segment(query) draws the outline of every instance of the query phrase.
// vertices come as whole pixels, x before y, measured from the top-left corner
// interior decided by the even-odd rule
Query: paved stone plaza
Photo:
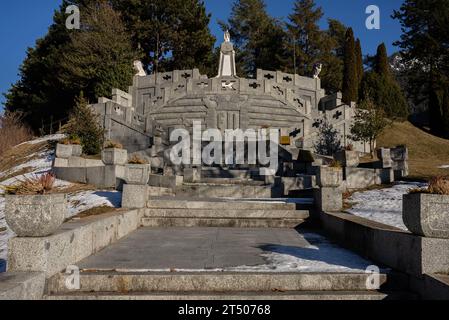
[[[363,272],[371,264],[362,258],[330,242],[319,234],[291,229],[272,229],[212,228],[140,228],[132,234],[78,264],[81,269],[92,270],[162,271],[178,270],[183,271],[202,271],[206,270],[227,271],[308,272]]]

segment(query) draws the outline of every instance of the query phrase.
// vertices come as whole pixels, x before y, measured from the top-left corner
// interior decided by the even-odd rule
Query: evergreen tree
[[[215,39],[211,34],[209,28],[210,16],[206,12],[204,2],[200,0],[111,0],[113,7],[122,13],[128,30],[131,34],[134,47],[143,49],[145,56],[142,62],[153,72],[160,72],[173,69],[187,69],[198,67],[203,71],[209,68]]]
[[[344,71],[342,92],[343,94],[343,102],[349,104],[358,100],[358,80],[356,58],[355,43],[354,36],[352,28],[348,28],[345,39],[344,56]]]
[[[387,52],[386,47],[384,43],[383,43],[379,45],[377,49],[377,53],[374,60],[374,71],[378,73],[379,75],[384,76],[390,76],[390,69],[389,65]]]
[[[385,46],[383,43],[377,47],[377,54],[374,58],[373,70],[367,73],[362,83],[360,94],[360,100],[371,100],[376,105],[384,111],[386,116],[393,119],[406,119],[408,115],[408,104],[405,96],[399,84],[390,71],[390,67],[388,63],[387,51]]]
[[[424,96],[428,105],[430,125],[432,131],[436,134],[440,134],[445,136],[449,136],[449,126],[444,126],[442,120],[444,109],[442,102],[441,96],[445,89],[449,72],[449,55],[448,51],[449,43],[449,32],[446,31],[449,24],[449,0],[405,0],[399,10],[395,11],[393,17],[399,20],[401,24],[403,32],[400,40],[396,43],[402,50],[402,56],[406,64],[410,66],[412,74],[418,74],[421,76],[413,78],[410,84],[409,93],[415,97]]]
[[[315,151],[317,154],[331,156],[342,148],[341,139],[341,135],[336,128],[335,129],[329,121],[325,120],[319,125],[318,139],[314,146]]]
[[[333,19],[328,19],[328,29],[322,34],[323,38],[323,49],[320,57],[320,61],[323,65],[323,70],[320,76],[321,80],[321,84],[328,94],[330,94],[342,91],[343,74],[344,64],[344,57],[345,35],[347,28],[340,21]]]
[[[104,129],[98,124],[100,123],[99,118],[88,105],[88,103],[82,92],[75,100],[75,104],[70,116],[68,123],[63,128],[65,133],[72,138],[79,138],[83,149],[83,153],[89,155],[94,155],[99,154],[102,148],[104,140]]]
[[[323,14],[321,7],[315,8],[315,4],[314,0],[295,0],[293,12],[289,17],[289,22],[287,25],[287,37],[291,40],[291,44],[288,48],[289,56],[292,56],[295,62],[293,67],[292,64],[289,69],[303,76],[310,76],[313,70],[314,65],[319,62],[323,49],[323,34],[318,25],[319,20],[322,18]]]
[[[357,39],[355,45],[356,57],[357,73],[357,77],[359,89],[362,82],[364,73],[363,59],[363,55],[361,45],[360,39]]]
[[[281,69],[284,53],[283,47],[285,34],[279,21],[269,16],[266,10],[266,6],[264,0],[236,0],[232,8],[231,15],[227,22],[221,22],[222,28],[229,30],[234,44],[236,48],[237,55],[236,60],[238,72],[245,76],[255,76],[257,68],[272,70],[277,70]]]
[[[61,57],[59,64],[61,68],[58,77],[64,87],[59,88],[65,91],[84,92],[88,100],[94,101],[99,97],[110,96],[112,88],[117,88],[126,91],[131,84],[134,73],[132,61],[138,58],[138,53],[133,50],[132,44],[119,13],[114,10],[106,1],[102,0],[82,8],[83,16],[81,23],[81,30],[70,34],[71,41],[66,52]]]

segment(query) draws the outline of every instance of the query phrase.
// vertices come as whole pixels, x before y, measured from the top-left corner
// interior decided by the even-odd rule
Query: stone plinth
[[[445,195],[423,194],[408,194],[403,196],[403,217],[404,223],[411,232],[417,235],[434,238],[440,238],[449,239],[449,196]]]
[[[142,185],[144,185],[148,183],[151,170],[151,166],[148,164],[129,164],[125,166],[125,180],[127,184]]]
[[[318,168],[317,175],[317,182],[320,187],[338,187],[342,184],[343,180],[343,173],[342,168],[332,167],[327,167],[323,166]]]
[[[71,157],[77,157],[81,156],[82,152],[82,147],[79,145],[73,145],[57,144],[56,149],[56,157],[59,158],[67,159]]]
[[[357,151],[352,151],[342,150],[335,153],[334,158],[337,161],[343,166],[346,167],[356,167],[360,164],[359,155]]]
[[[102,151],[102,161],[107,165],[123,165],[127,163],[128,159],[128,154],[127,150],[123,149],[111,148],[109,148]]]

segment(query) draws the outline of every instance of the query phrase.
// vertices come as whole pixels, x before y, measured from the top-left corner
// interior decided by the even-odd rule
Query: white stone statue
[[[231,37],[229,31],[230,30],[226,30],[224,34],[224,40],[225,42],[229,42],[231,41]]]
[[[319,76],[322,70],[322,64],[320,63],[318,63],[314,65],[313,74],[313,78],[316,79],[320,79]]]
[[[217,78],[222,77],[228,77],[237,78],[236,71],[235,57],[235,53],[231,39],[228,29],[224,34],[224,41],[221,46],[220,58],[219,65],[219,69]]]
[[[136,73],[135,76],[142,76],[142,77],[147,75],[144,69],[143,64],[141,61],[137,60],[133,63]]]

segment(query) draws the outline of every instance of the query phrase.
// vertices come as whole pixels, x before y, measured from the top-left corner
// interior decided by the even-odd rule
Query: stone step
[[[140,272],[121,270],[113,271],[87,270],[80,273],[80,292],[96,293],[103,292],[118,293],[169,292],[186,293],[195,292],[222,293],[261,292],[324,291],[348,291],[357,292],[376,291],[367,289],[367,283],[370,275],[363,273],[255,273],[243,272],[239,273],[217,272]],[[47,288],[49,294],[64,294],[72,292],[66,286],[66,276],[63,272],[49,279]],[[380,285],[385,284],[387,280],[387,274],[383,273],[380,277]]]
[[[238,178],[242,179],[249,178],[260,180],[264,180],[264,176],[260,176],[258,168],[248,169],[227,169],[215,167],[208,168],[202,168],[201,173],[202,178]]]
[[[175,196],[175,194],[171,188],[155,187],[149,186],[148,189],[148,193],[150,197],[162,197],[166,196],[173,197]]]
[[[227,293],[193,292],[186,293],[172,292],[145,292],[129,294],[123,293],[77,293],[46,295],[43,299],[50,300],[166,300],[199,300],[201,301],[226,300],[268,301],[273,300],[302,300],[331,301],[366,300],[370,301],[385,300],[399,300],[404,299],[409,300],[418,298],[408,292],[386,292],[386,293],[374,291],[301,291],[278,292],[249,292]]]
[[[202,184],[226,185],[240,185],[259,186],[264,186],[266,182],[262,181],[249,179],[235,178],[202,178],[200,182]],[[188,182],[184,184],[188,185]]]
[[[147,208],[156,209],[164,209],[168,208],[173,209],[199,209],[232,210],[296,210],[296,203],[288,203],[280,201],[254,201],[246,200],[248,201],[225,199],[196,199],[198,200],[171,198],[150,198],[147,204]]]
[[[148,218],[215,218],[213,219],[222,218],[239,218],[260,219],[258,218],[267,219],[298,219],[303,220],[309,217],[309,211],[291,210],[279,210],[247,209],[230,209],[220,208],[214,209],[210,208],[202,209],[184,209],[162,208],[145,209],[145,217]]]
[[[282,194],[280,188],[274,188],[270,186],[258,186],[238,185],[202,184],[185,184],[176,188],[175,191],[176,196],[184,197],[205,198],[279,198]]]
[[[283,218],[279,219],[271,218],[218,218],[206,217],[202,218],[182,217],[172,217],[168,218],[154,217],[149,218],[142,218],[141,223],[142,227],[149,227],[153,228],[160,227],[164,228],[179,227],[193,228],[196,227],[202,227],[241,228],[295,228],[304,223],[304,219],[291,219]]]

